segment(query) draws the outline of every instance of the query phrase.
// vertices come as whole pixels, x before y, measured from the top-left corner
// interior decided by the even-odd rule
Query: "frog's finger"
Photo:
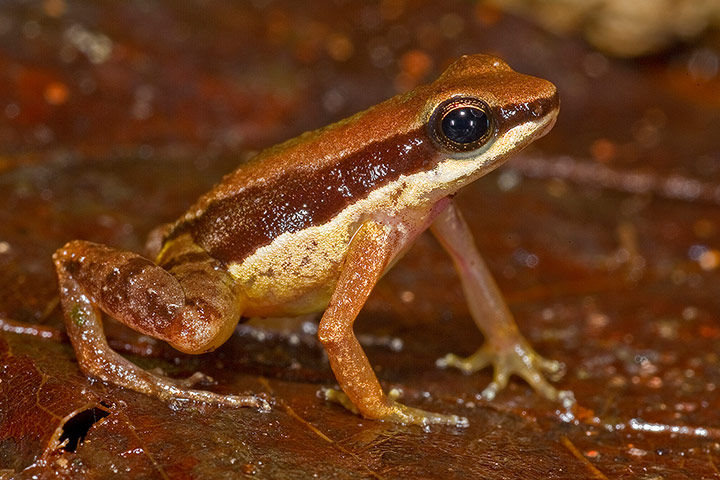
[[[494,357],[486,345],[477,350],[475,353],[467,357],[462,357],[455,354],[449,353],[436,361],[436,367],[443,368],[451,367],[456,368],[466,374],[470,374],[479,371],[492,364]]]
[[[323,388],[318,392],[322,399],[326,400],[340,405],[344,407],[348,410],[358,415],[360,414],[359,410],[352,402],[346,394],[339,390],[330,388]]]
[[[548,383],[548,382],[538,370],[534,368],[529,367],[518,369],[515,373],[525,379],[532,388],[543,396],[553,401],[558,400],[558,390]]]
[[[490,401],[494,399],[498,392],[506,388],[510,377],[510,371],[504,366],[500,366],[496,365],[494,371],[493,379],[487,387],[481,392],[481,396],[486,400]]]

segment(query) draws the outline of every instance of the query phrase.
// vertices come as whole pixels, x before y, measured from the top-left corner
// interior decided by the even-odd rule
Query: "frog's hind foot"
[[[200,386],[207,387],[217,385],[217,383],[214,378],[202,372],[198,371],[186,378],[181,378],[183,379],[169,377],[162,368],[158,367],[149,371],[154,375],[175,385],[178,387],[187,389]]]
[[[464,358],[451,353],[437,360],[436,365],[441,368],[454,367],[467,374],[476,372],[488,366],[492,366],[494,370],[493,379],[481,394],[483,398],[489,401],[495,398],[498,392],[507,386],[510,376],[515,374],[525,379],[531,387],[541,395],[553,401],[574,402],[572,392],[558,390],[547,382],[545,375],[554,380],[558,379],[564,375],[566,366],[561,362],[547,359],[538,354],[523,341],[502,349],[497,349],[488,342],[473,354]]]
[[[259,411],[266,412],[271,410],[271,402],[268,396],[264,394],[234,395],[225,395],[207,391],[188,388],[183,387],[187,379],[166,382],[163,380],[155,385],[157,390],[151,394],[162,400],[169,404],[171,408],[181,407],[191,402],[194,403],[225,407],[236,408],[248,407],[257,409]]]
[[[96,378],[155,397],[168,404],[171,408],[176,409],[187,406],[191,403],[236,408],[246,407],[255,408],[262,412],[270,411],[272,402],[266,394],[228,395],[190,388],[199,385],[207,386],[215,383],[212,378],[200,372],[196,373],[185,379],[175,379],[159,373],[146,371],[125,359],[110,349],[104,355],[105,359],[102,363],[90,361],[79,355],[79,361],[84,372]],[[122,376],[118,376],[114,373],[117,367],[124,372]]]

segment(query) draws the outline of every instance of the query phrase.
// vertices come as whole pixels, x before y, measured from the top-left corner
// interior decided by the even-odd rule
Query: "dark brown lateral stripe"
[[[225,263],[240,261],[285,232],[294,232],[327,222],[349,205],[368,196],[370,192],[404,175],[430,169],[436,161],[436,150],[422,127],[405,135],[392,137],[368,146],[360,152],[338,159],[335,164],[310,174],[300,169],[289,170],[272,184],[248,188],[239,194],[212,203],[200,216],[188,221],[178,223],[168,238],[173,238],[188,231],[196,243],[206,250],[211,256]]]

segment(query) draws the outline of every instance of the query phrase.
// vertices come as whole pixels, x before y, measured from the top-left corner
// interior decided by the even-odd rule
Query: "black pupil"
[[[446,114],[443,118],[441,124],[442,131],[448,140],[460,144],[470,144],[484,137],[489,128],[489,122],[487,117],[481,109],[470,106],[467,106],[454,109]]]

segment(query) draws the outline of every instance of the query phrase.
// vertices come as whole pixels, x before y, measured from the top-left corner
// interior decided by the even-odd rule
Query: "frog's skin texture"
[[[436,423],[467,425],[462,417],[431,413],[402,405],[385,395],[353,331],[353,323],[375,283],[428,227],[450,255],[457,268],[472,316],[485,336],[486,344],[466,360],[450,354],[437,363],[470,372],[492,365],[496,369],[493,381],[483,394],[489,398],[506,385],[510,374],[519,374],[544,396],[556,400],[560,393],[545,381],[543,374],[558,372],[559,364],[539,357],[523,338],[474,244],[471,232],[451,198],[461,188],[494,169],[552,127],[560,105],[554,85],[544,80],[518,74],[497,58],[475,54],[458,59],[434,82],[393,98],[342,121],[265,150],[233,172],[200,199],[177,222],[160,227],[149,239],[150,260],[134,253],[79,240],[68,243],[54,254],[66,324],[82,370],[88,375],[168,401],[176,399],[225,405],[270,408],[261,395],[227,396],[189,388],[187,383],[155,375],[134,365],[109,348],[102,329],[101,310],[136,330],[168,342],[182,352],[201,353],[213,350],[227,340],[241,317],[296,315],[324,310],[318,333],[342,391],[326,390],[326,396],[371,419],[420,424]],[[445,122],[471,112],[479,118],[468,137],[457,136]]]

